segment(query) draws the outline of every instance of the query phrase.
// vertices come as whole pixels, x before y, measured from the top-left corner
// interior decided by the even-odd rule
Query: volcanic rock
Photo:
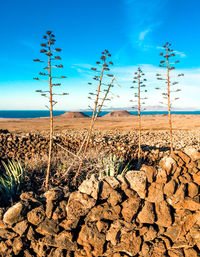
[[[13,231],[14,231],[21,236],[23,235],[28,227],[28,222],[26,220],[22,220],[24,221],[19,222],[13,227]]]
[[[18,235],[14,232],[12,232],[8,229],[0,229],[0,238],[9,239],[11,239],[17,236]]]
[[[192,158],[193,161],[199,160],[200,158],[200,152],[196,150],[193,146],[187,146],[184,150],[184,151],[188,156]]]
[[[111,248],[107,251],[111,250],[118,251],[126,253],[130,256],[134,256],[140,251],[141,239],[136,233],[134,225],[121,220],[116,220],[111,226],[109,230],[106,235],[106,240],[111,242],[110,247]]]
[[[189,182],[188,185],[188,196],[192,198],[196,196],[197,194],[198,196],[199,189],[198,185],[192,182]]]
[[[200,186],[200,172],[196,173],[198,174],[193,174],[193,181]]]
[[[21,238],[19,237],[18,237],[14,239],[13,244],[13,251],[16,256],[18,256],[21,251],[22,251],[23,247],[23,243]]]
[[[12,225],[18,221],[23,219],[21,215],[22,214],[23,206],[21,202],[19,202],[17,203],[8,209],[5,213],[3,217],[3,222],[7,224]]]
[[[155,203],[156,214],[157,216],[157,220],[156,222],[159,226],[164,227],[169,227],[172,223],[172,218],[170,213],[170,209],[168,205],[165,201],[161,201],[163,202]]]
[[[114,221],[115,220],[119,218],[119,215],[121,210],[120,206],[114,206],[114,207],[108,204],[109,203],[106,203],[99,205],[92,208],[86,217],[85,220],[86,223],[91,222],[102,220]]]
[[[163,169],[158,169],[157,174],[156,181],[157,183],[161,183],[165,184],[167,181],[167,175],[165,170]]]
[[[37,227],[36,232],[37,232],[43,235],[54,235],[59,232],[59,229],[60,231],[58,224],[53,220],[51,220],[47,218]]]
[[[92,197],[93,197],[96,201],[98,196],[99,190],[99,182],[97,178],[93,175],[92,175],[90,179],[84,180],[80,186],[79,187],[79,191],[82,193],[84,193]]]
[[[190,256],[194,257],[198,257],[198,254],[195,249],[191,248],[188,248],[184,249],[184,251],[185,257],[192,257]]]
[[[169,174],[173,171],[175,171],[176,163],[176,161],[171,157],[165,156],[165,157],[161,159],[160,164],[161,167],[165,170],[166,170],[167,174]]]
[[[169,182],[164,185],[164,194],[168,196],[169,197],[173,195],[175,191],[176,184],[175,180],[171,179]]]
[[[155,216],[154,207],[152,203],[147,201],[145,201],[145,203],[142,209],[138,215],[138,220],[139,218],[140,223],[146,223],[153,224],[155,221]]]
[[[151,227],[142,227],[142,229],[140,231],[140,235],[143,235],[144,241],[150,241],[155,239],[157,235],[157,232],[153,226],[149,226]]]
[[[130,188],[138,193],[138,194],[141,198],[145,198],[146,192],[146,179],[147,181],[146,173],[143,171],[142,170],[138,171],[134,170],[136,171],[131,170],[133,171],[128,171],[125,176],[125,177],[130,185]]]
[[[130,222],[131,222],[131,221],[133,217],[137,212],[139,208],[140,204],[140,199],[136,194],[135,197],[129,198],[125,201],[122,204],[122,210],[121,212],[123,217],[125,221]]]
[[[83,246],[87,253],[88,250],[93,253],[94,256],[102,256],[103,250],[104,252],[104,243],[105,245],[106,238],[105,234],[99,232],[99,231],[94,223],[90,223],[89,225],[83,225],[79,234],[78,238],[77,243]]]
[[[156,167],[146,165],[142,165],[142,166],[141,170],[145,171],[147,178],[148,182],[151,183],[152,183],[157,173],[156,169],[154,168]]]
[[[200,212],[200,203],[195,201],[191,198],[188,197],[183,200],[179,202],[172,205],[174,209],[175,208],[176,210],[176,208],[179,209],[185,209],[193,211],[197,211],[198,209]]]
[[[62,199],[62,198],[64,195],[63,190],[58,187],[59,188],[54,188],[44,193],[44,195],[48,201],[54,201]]]
[[[44,220],[45,216],[45,212],[42,206],[40,207],[38,207],[33,209],[29,212],[27,214],[27,218],[30,223],[34,225],[38,225]]]
[[[158,183],[154,182],[153,182],[148,189],[148,192],[147,201],[155,203],[156,202],[160,202],[164,200],[163,189],[163,184]]]
[[[122,197],[120,193],[119,193],[110,186],[106,181],[102,181],[101,186],[100,200],[106,200],[107,198],[107,202],[111,204],[113,206],[117,205],[118,203],[122,201]]]
[[[86,194],[81,193],[77,191],[72,193],[71,194],[68,201],[67,209],[67,213],[68,219],[75,219],[85,215],[89,212],[91,208],[95,205],[96,201],[95,199],[91,197]]]

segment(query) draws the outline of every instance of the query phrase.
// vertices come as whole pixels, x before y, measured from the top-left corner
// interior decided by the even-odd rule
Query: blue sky
[[[114,65],[112,69],[122,87],[116,90],[116,94],[120,94],[120,99],[113,100],[112,106],[119,107],[126,107],[130,105],[128,102],[131,94],[130,88],[133,75],[138,66],[142,67],[148,79],[149,96],[148,105],[158,105],[159,93],[153,88],[159,85],[155,78],[155,73],[161,71],[158,67],[160,59],[160,48],[167,41],[171,42],[180,62],[177,66],[177,72],[183,72],[186,76],[179,81],[182,91],[179,95],[181,99],[174,105],[182,107],[199,107],[200,83],[200,36],[199,32],[200,22],[199,16],[200,4],[199,0],[188,1],[184,0],[139,0],[69,0],[59,0],[55,1],[49,0],[0,0],[0,7],[1,11],[0,22],[1,39],[0,44],[0,87],[1,91],[0,102],[0,109],[44,109],[45,102],[43,98],[35,92],[35,90],[45,88],[45,84],[32,79],[41,71],[41,65],[32,61],[35,58],[41,58],[40,49],[43,34],[48,30],[52,30],[56,36],[56,46],[62,48],[61,56],[64,68],[60,74],[68,77],[62,85],[61,91],[69,92],[69,96],[58,98],[57,110],[69,110],[83,108],[87,108],[88,104],[87,96],[90,89],[87,83],[91,81],[93,75],[90,69],[99,58],[102,50],[107,49],[111,52]]]

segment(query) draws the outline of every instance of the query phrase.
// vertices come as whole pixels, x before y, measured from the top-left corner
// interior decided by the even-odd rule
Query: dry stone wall
[[[48,153],[49,141],[49,137],[47,136],[42,136],[38,134],[17,135],[10,133],[0,133],[0,159],[15,158],[21,158],[19,159],[29,158],[36,154],[41,156],[46,154]],[[60,151],[62,149],[55,143],[58,143],[65,147],[69,150],[73,152],[78,148],[81,142],[80,140],[70,139],[66,137],[54,137],[54,140],[53,151],[56,152]]]
[[[143,165],[140,171],[128,171],[125,176],[119,175],[115,177],[106,177],[100,180],[94,176],[82,183],[77,191],[70,193],[64,188],[54,188],[39,197],[32,192],[22,193],[20,201],[8,209],[0,208],[0,256],[21,256],[62,257],[67,256],[84,257],[101,256],[118,257],[122,256],[161,257],[165,256],[176,257],[193,257],[200,256],[200,158],[200,153],[189,146],[184,152],[177,152],[171,157],[164,157],[157,167]]]
[[[18,158],[19,159],[30,158],[36,155],[42,156],[48,154],[49,142],[49,135],[31,134],[15,134],[5,131],[4,133],[0,133],[0,160],[10,158],[14,159]],[[112,152],[113,154],[117,154],[121,156],[127,156],[130,158],[137,158],[137,141],[130,143],[126,137],[119,138],[111,140],[105,136],[100,135],[93,138],[91,138],[89,145],[92,148],[96,148],[99,150],[103,149],[104,152]],[[78,151],[84,139],[85,134],[80,132],[72,135],[73,136],[68,135],[66,136],[64,135],[54,136],[53,152],[56,153],[60,151],[65,151],[60,146],[74,153]],[[161,158],[164,154],[163,152],[159,152],[159,150],[150,149],[146,149],[143,153],[145,159],[150,153],[150,160],[154,161]]]

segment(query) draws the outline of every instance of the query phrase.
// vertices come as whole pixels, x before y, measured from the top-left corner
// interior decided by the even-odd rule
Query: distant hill
[[[133,115],[127,111],[123,110],[119,111],[114,111],[107,114],[102,117],[128,117]]]
[[[63,114],[58,117],[74,118],[83,118],[90,117],[85,114],[81,112],[67,112]]]
[[[144,106],[143,105],[142,111],[168,111],[168,107],[167,106],[157,105],[154,106],[148,105]],[[136,110],[137,106],[136,105],[132,107],[135,107],[133,108],[128,107],[114,108],[103,108],[102,111],[110,111],[108,112],[115,111],[119,111],[124,110],[131,111],[131,112]],[[174,107],[172,106],[171,110],[174,111],[200,111],[200,109],[192,107]],[[86,110],[80,110],[83,111],[92,111],[88,109],[84,109]]]

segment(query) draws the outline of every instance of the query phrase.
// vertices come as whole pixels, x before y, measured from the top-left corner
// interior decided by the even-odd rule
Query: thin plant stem
[[[81,158],[75,154],[68,150],[58,143],[55,144],[59,146],[59,147],[73,156],[79,159],[80,161],[81,159]]]
[[[49,47],[49,62],[48,60],[49,68],[49,82],[50,100],[50,135],[49,140],[50,138],[49,145],[49,149],[48,164],[46,176],[46,180],[45,185],[46,190],[48,190],[49,184],[50,169],[51,163],[52,148],[53,140],[53,105],[52,92],[52,88],[51,67],[51,47],[50,34],[49,37],[49,43],[48,41]]]
[[[171,98],[172,93],[175,93],[181,91],[180,89],[172,90],[170,88],[178,84],[178,82],[177,81],[171,82],[170,71],[175,69],[174,65],[180,62],[178,60],[171,62],[170,60],[171,57],[175,57],[175,52],[174,50],[169,48],[172,45],[168,42],[167,41],[163,47],[164,51],[165,52],[161,52],[160,55],[163,56],[164,60],[161,60],[159,66],[159,67],[166,68],[167,71],[166,78],[162,78],[162,74],[156,74],[158,80],[163,80],[167,84],[166,91],[167,92],[161,94],[165,97],[162,97],[167,100],[168,112],[168,117],[169,127],[168,127],[170,143],[170,153],[172,156],[174,152],[173,137],[172,117],[171,112],[171,103],[172,103],[180,98],[176,98],[172,99]],[[179,76],[178,77],[184,76],[184,74],[182,73],[177,75]],[[158,87],[156,87],[156,89],[161,89]],[[163,104],[163,102],[160,103]]]
[[[169,122],[169,126],[170,142],[171,154],[173,154],[173,142],[172,127],[171,112],[170,97],[170,84],[169,69],[169,61],[168,57],[167,58],[167,90],[168,94],[167,92],[168,98],[168,112]],[[168,56],[168,47],[167,48],[167,56]]]
[[[42,79],[39,77],[34,78],[35,80],[47,82],[49,86],[49,90],[36,90],[36,92],[41,93],[41,96],[48,98],[50,106],[45,105],[45,107],[47,107],[50,112],[49,127],[50,125],[49,132],[49,141],[48,162],[45,183],[45,189],[48,190],[49,186],[49,181],[51,166],[52,153],[53,143],[53,134],[54,126],[53,113],[53,109],[56,103],[58,103],[52,98],[56,95],[67,95],[67,93],[58,94],[54,93],[53,92],[53,87],[55,86],[59,86],[62,84],[60,83],[52,83],[53,78],[54,79],[61,79],[66,78],[66,76],[56,77],[52,77],[52,68],[63,68],[63,65],[59,64],[60,65],[52,65],[52,62],[56,60],[61,60],[61,56],[55,56],[54,57],[53,52],[59,52],[62,50],[59,48],[53,48],[53,50],[51,45],[54,45],[55,40],[55,36],[51,31],[47,31],[45,36],[44,34],[43,39],[45,39],[45,43],[40,44],[45,49],[41,49],[40,52],[48,56],[48,57],[47,61],[38,59],[34,59],[33,61],[43,63],[48,63],[48,66],[43,68],[43,69],[48,70],[48,73],[44,72],[40,72],[39,75],[42,76],[48,76],[48,79]]]
[[[95,122],[98,116],[105,101],[105,99],[106,99],[111,87],[112,87],[112,85],[115,79],[115,75],[109,86],[103,99],[101,104],[98,109],[98,112],[97,110],[95,117],[94,115],[93,123],[91,127],[91,131],[93,129],[94,125]],[[68,169],[67,170],[65,174],[62,176],[66,176],[68,174],[72,167],[75,162],[76,159],[78,159],[82,161],[83,157],[82,160],[79,156],[87,139],[88,139],[89,133],[90,130],[89,129],[87,134],[88,135],[86,135],[84,140],[78,152],[75,156],[75,158]]]
[[[88,147],[92,132],[93,126],[94,126],[95,116],[97,108],[99,97],[101,87],[103,76],[104,71],[105,67],[105,58],[104,61],[101,72],[101,76],[100,77],[98,89],[96,97],[95,104],[92,117],[91,119],[90,126],[88,132],[87,138],[83,152],[83,157],[81,161],[80,162],[79,167],[76,173],[76,174],[73,179],[73,182],[75,182],[77,177],[78,177],[79,174],[82,167],[83,163],[86,153]]]
[[[77,154],[76,155],[75,159],[73,160],[71,164],[67,170],[63,175],[63,177],[67,175],[73,166],[76,160],[79,159],[79,156],[82,150],[87,139],[88,133],[85,137],[83,142]]]
[[[138,153],[138,162],[140,165],[141,161],[141,112],[140,97],[140,69],[138,69],[138,123],[139,127],[138,132],[138,148],[139,146]]]

